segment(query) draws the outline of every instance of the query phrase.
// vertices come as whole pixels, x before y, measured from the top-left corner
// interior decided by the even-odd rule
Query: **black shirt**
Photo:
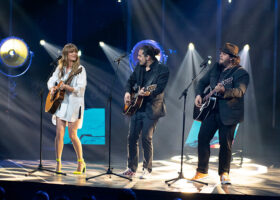
[[[143,81],[141,86],[140,89],[143,87],[147,87],[148,82],[152,82],[150,80],[152,77],[153,73],[155,73],[153,69],[152,71],[152,66],[153,68],[152,64],[150,67],[151,69],[148,71],[146,71],[146,67],[145,66],[141,66],[144,68],[143,73]],[[149,99],[148,95],[147,97],[144,97],[142,105],[138,111],[141,112],[145,112],[146,105],[148,100],[149,100]]]

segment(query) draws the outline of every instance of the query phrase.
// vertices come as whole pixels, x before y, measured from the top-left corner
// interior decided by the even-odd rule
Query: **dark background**
[[[170,79],[166,91],[168,115],[158,123],[154,139],[155,159],[167,159],[180,153],[182,125],[181,119],[183,104],[178,99],[181,89],[173,90],[174,83],[178,83],[183,89],[187,84],[194,74],[184,74],[180,76],[180,83],[177,73],[187,51],[189,42],[194,42],[197,51],[203,58],[209,55],[216,59],[219,49],[224,42],[231,42],[236,44],[242,49],[245,44],[250,44],[251,82],[255,99],[246,98],[256,103],[256,107],[251,107],[246,116],[246,122],[241,126],[234,146],[235,150],[243,148],[245,155],[265,162],[279,162],[280,150],[279,146],[280,140],[280,87],[279,48],[274,52],[274,46],[280,42],[275,43],[275,31],[279,34],[279,26],[275,29],[275,0],[256,0],[252,1],[234,0],[230,4],[225,0],[210,1],[184,0],[129,0],[119,3],[115,0],[94,1],[90,0],[50,0],[46,1],[14,0],[12,22],[10,16],[10,0],[0,0],[0,40],[12,35],[23,38],[35,55],[31,66],[27,73],[17,78],[8,78],[0,73],[1,94],[0,105],[0,154],[1,158],[26,159],[38,159],[39,155],[40,111],[40,91],[44,88],[44,100],[47,93],[46,83],[53,69],[49,64],[52,60],[45,49],[38,42],[43,39],[52,44],[62,46],[71,41],[83,51],[81,59],[89,63],[94,67],[85,66],[88,74],[88,85],[85,98],[86,108],[93,108],[106,107],[109,92],[114,70],[103,51],[99,46],[99,40],[129,53],[137,42],[147,39],[153,39],[162,45],[168,56],[167,64],[170,70]],[[112,150],[113,162],[123,162],[126,158],[126,142],[128,126],[128,120],[121,115],[124,88],[117,79],[113,92],[112,135]],[[43,159],[54,159],[54,147],[55,128],[51,123],[49,114],[43,112]],[[85,159],[89,161],[106,161],[108,148],[108,138],[105,146],[84,146]],[[72,146],[66,145],[63,154],[63,159],[70,160],[76,159]],[[72,30],[68,27],[69,20],[68,16],[69,2],[72,2],[73,13]],[[188,133],[191,123],[192,107],[188,106],[186,128]],[[276,64],[276,83],[274,79],[274,53],[277,57]],[[194,96],[190,94],[187,100],[189,105],[193,104]],[[273,107],[273,95],[276,95],[276,108]],[[107,83],[101,86],[96,77]],[[275,126],[272,126],[274,108],[275,113]],[[276,94],[273,94],[273,85],[276,85]],[[170,49],[177,51],[170,54]],[[221,20],[220,29],[217,23]],[[221,5],[220,15],[218,9]]]

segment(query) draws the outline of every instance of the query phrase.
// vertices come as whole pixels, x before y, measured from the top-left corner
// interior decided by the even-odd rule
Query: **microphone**
[[[115,59],[114,58],[114,62],[120,62],[120,60],[124,58],[129,54],[126,53],[124,54],[119,57]]]
[[[208,62],[213,59],[211,58],[213,57],[209,56],[205,59],[204,60],[200,65],[200,67],[204,67],[207,66]]]
[[[60,54],[55,60],[50,63],[50,66],[55,66],[57,64],[58,60],[60,60],[62,57]]]

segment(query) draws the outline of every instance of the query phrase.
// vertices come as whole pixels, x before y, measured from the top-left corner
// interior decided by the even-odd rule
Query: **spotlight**
[[[123,1],[121,0],[117,0],[118,3],[121,3]]]
[[[250,47],[247,43],[244,47],[244,50],[247,51],[251,48]]]
[[[208,60],[208,65],[211,65],[211,60]]]
[[[0,58],[3,64],[10,67],[18,67],[23,65],[26,61],[28,59],[29,53],[28,47],[24,41],[18,38],[14,37],[10,37],[6,39],[0,44]]]
[[[105,46],[105,43],[102,41],[100,41],[99,44],[101,47]]]
[[[15,52],[14,49],[12,49],[8,51],[8,53],[11,57],[15,56]]]
[[[228,0],[228,3],[231,3],[232,1],[233,0]]]
[[[12,77],[18,77],[24,74],[28,70],[30,66],[32,61],[33,53],[34,52],[30,51],[26,43],[21,39],[17,37],[12,36],[2,40],[0,43],[0,63],[1,67],[3,65],[9,68],[8,73],[4,70],[3,72],[0,68],[0,73],[4,74],[5,76]],[[16,70],[12,70],[13,67]]]
[[[194,50],[194,44],[193,43],[189,43],[188,47],[190,51],[191,50]]]
[[[81,50],[78,51],[78,56],[80,57],[82,54]]]
[[[45,40],[40,40],[40,45],[44,46],[46,44]]]
[[[163,63],[164,65],[166,62],[168,57],[165,53],[164,50],[161,45],[157,42],[153,40],[143,40],[141,41],[140,41],[135,45],[131,51],[129,58],[130,69],[133,71],[135,67],[138,63],[139,62],[137,56],[138,56],[138,52],[141,47],[145,45],[149,45],[155,48],[160,50],[160,52],[159,54],[155,56],[159,62]]]

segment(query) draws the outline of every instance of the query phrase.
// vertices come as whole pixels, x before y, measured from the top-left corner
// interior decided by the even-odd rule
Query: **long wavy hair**
[[[240,64],[240,57],[238,56],[234,57],[236,56],[231,56],[230,54],[230,56],[232,60],[233,61],[231,61],[234,66],[236,66]]]
[[[62,57],[59,61],[58,66],[60,71],[59,74],[59,78],[63,77],[64,75],[64,68],[67,67],[68,63],[68,55],[69,53],[74,51],[78,53],[78,49],[77,46],[71,43],[69,43],[65,45],[62,51]],[[80,65],[80,59],[78,55],[77,58],[73,63],[72,67],[72,71],[73,71],[77,70]]]

